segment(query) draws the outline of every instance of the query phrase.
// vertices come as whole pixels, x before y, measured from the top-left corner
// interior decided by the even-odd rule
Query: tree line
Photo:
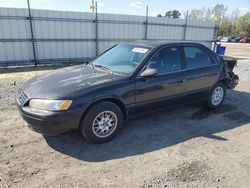
[[[240,15],[240,10],[237,8],[229,14],[228,13],[228,8],[226,7],[222,4],[218,4],[211,8],[207,8],[195,9],[191,10],[188,14],[188,19],[196,20],[211,21],[215,23],[218,27],[219,28],[218,33],[219,36],[250,36],[250,11],[243,15]],[[167,11],[164,15],[158,14],[157,17],[179,18],[181,17],[181,14],[179,10],[173,10],[171,11]],[[186,16],[185,14],[184,17]]]

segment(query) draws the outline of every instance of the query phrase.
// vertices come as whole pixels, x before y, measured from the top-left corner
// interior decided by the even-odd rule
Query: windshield
[[[113,72],[116,72],[128,75],[134,71],[146,56],[149,52],[150,48],[133,45],[131,45],[121,44],[114,47],[109,50],[93,61],[93,64],[97,67],[103,67]]]

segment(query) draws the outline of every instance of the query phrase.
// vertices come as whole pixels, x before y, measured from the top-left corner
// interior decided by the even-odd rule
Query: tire
[[[123,115],[120,108],[115,104],[111,102],[105,101],[106,102],[102,102],[98,103],[92,107],[87,112],[84,117],[82,123],[81,121],[80,131],[87,141],[94,143],[104,143],[110,141],[117,133],[120,129],[122,125],[123,121]]]
[[[207,102],[208,107],[212,109],[216,109],[220,107],[223,103],[226,93],[226,87],[222,82],[218,82],[220,83],[215,84],[209,93],[208,97]]]

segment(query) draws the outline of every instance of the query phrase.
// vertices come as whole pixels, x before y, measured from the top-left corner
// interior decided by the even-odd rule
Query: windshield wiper
[[[93,65],[96,67],[100,68],[109,72],[112,73],[111,69],[109,69],[109,68],[102,65]]]
[[[87,62],[86,65],[90,64],[94,70],[95,68],[95,64],[94,66],[93,62],[89,61],[91,62]]]

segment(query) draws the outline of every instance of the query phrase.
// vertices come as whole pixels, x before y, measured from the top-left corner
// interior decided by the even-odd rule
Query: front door
[[[183,96],[185,89],[183,86],[183,80],[185,80],[185,76],[183,73],[183,65],[180,51],[178,47],[164,47],[157,52],[151,59],[146,66],[146,68],[153,68],[157,70],[157,74],[155,76],[143,78],[138,78],[136,81],[136,113],[146,113],[157,110],[170,107],[170,106],[177,105],[183,102]]]

